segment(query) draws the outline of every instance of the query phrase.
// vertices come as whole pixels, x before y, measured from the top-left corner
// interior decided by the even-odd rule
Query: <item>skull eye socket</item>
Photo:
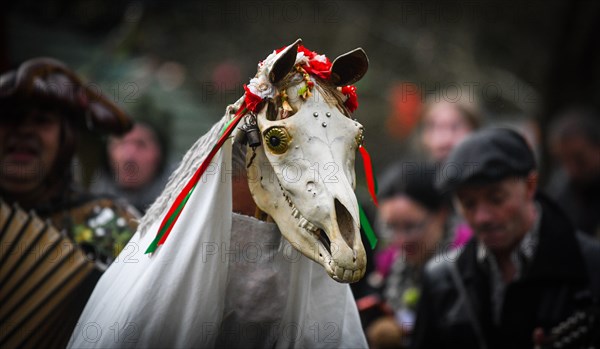
[[[285,128],[281,127],[273,127],[264,132],[264,136],[265,142],[272,153],[281,154],[285,152],[288,148],[291,141],[291,137]]]
[[[270,100],[269,99],[266,114],[266,116],[267,120],[272,121],[276,120],[278,116],[277,106],[276,105],[274,101]]]

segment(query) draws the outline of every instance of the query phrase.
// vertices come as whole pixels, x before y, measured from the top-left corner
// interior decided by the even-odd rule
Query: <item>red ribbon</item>
[[[217,143],[210,152],[183,189],[179,194],[163,219],[159,228],[159,233],[153,242],[147,250],[146,253],[153,252],[157,246],[164,244],[165,240],[166,240],[179,217],[188,198],[205,171],[218,151],[222,146],[241,119],[248,111],[244,102],[219,139]]]
[[[378,203],[376,195],[377,190],[376,185],[375,178],[373,172],[371,157],[363,145],[359,146],[359,150],[362,156],[365,173],[369,192],[375,205],[378,206]]]

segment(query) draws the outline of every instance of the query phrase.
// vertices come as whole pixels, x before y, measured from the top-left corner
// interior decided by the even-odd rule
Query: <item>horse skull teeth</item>
[[[297,221],[297,225],[313,235],[325,248],[327,250],[326,244],[322,241],[321,236],[322,230],[306,219],[300,212],[293,203],[291,199],[283,189],[283,195],[292,210],[291,214]],[[332,265],[333,261],[329,258],[327,264],[333,268],[334,279],[347,282],[355,282],[359,280],[364,273],[363,269],[352,270],[337,266]],[[353,256],[355,260],[357,257],[357,252],[353,249]],[[321,259],[325,258],[321,255]]]
[[[284,190],[283,195],[284,197],[287,202],[292,210],[292,216],[297,219],[299,220],[298,225],[300,227],[304,228],[309,231],[313,233],[314,233],[318,236],[321,234],[316,234],[317,233],[318,229],[315,225],[308,221],[299,211],[292,202],[292,201],[289,197]]]

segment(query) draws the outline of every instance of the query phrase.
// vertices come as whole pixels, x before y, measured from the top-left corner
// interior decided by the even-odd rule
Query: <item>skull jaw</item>
[[[280,217],[276,214],[272,216],[280,229],[282,234],[296,250],[323,267],[328,275],[334,280],[341,283],[351,283],[359,281],[364,275],[366,270],[366,254],[359,235],[356,234],[354,246],[350,246],[342,239],[340,234],[326,232],[322,229],[318,229],[321,235],[326,235],[327,239],[320,238],[313,232],[294,224],[290,219]]]
[[[360,232],[357,226],[353,228],[352,246],[350,246],[342,236],[334,216],[330,214],[327,220],[327,224],[316,222],[308,219],[301,214],[274,175],[270,176],[271,169],[262,168],[262,176],[256,176],[261,180],[249,180],[249,186],[254,201],[259,208],[271,216],[276,223],[280,231],[293,247],[308,258],[321,265],[330,277],[336,281],[343,283],[357,282],[364,276],[366,269],[366,254],[360,238]],[[268,177],[275,180],[267,180]],[[327,229],[321,229],[322,225]]]
[[[351,247],[344,244],[338,250],[335,243],[332,243],[332,254],[329,254],[327,250],[321,242],[317,241],[315,244],[319,250],[317,263],[321,264],[329,276],[336,281],[342,283],[353,283],[359,281],[364,276],[366,269],[366,256],[363,245],[359,242],[358,246]]]

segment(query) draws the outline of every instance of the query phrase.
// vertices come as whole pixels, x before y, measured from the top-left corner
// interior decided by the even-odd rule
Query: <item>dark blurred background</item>
[[[508,123],[524,129],[536,144],[544,144],[548,122],[563,108],[577,103],[599,108],[600,87],[600,1],[389,1],[211,1],[21,0],[4,2],[0,18],[0,70],[5,71],[32,57],[51,56],[62,60],[86,78],[88,82],[129,110],[134,110],[141,101],[152,100],[151,106],[161,115],[169,115],[173,145],[170,156],[175,160],[224,113],[226,105],[238,99],[243,93],[242,85],[254,75],[257,63],[272,51],[300,37],[308,48],[327,55],[331,59],[356,47],[364,48],[370,59],[370,69],[365,78],[357,84],[360,106],[355,115],[366,127],[366,142],[377,170],[413,148],[419,109],[425,95],[434,93],[451,100],[459,95],[476,98],[483,109],[484,121],[488,124]],[[537,149],[543,169],[552,165],[544,146]]]

